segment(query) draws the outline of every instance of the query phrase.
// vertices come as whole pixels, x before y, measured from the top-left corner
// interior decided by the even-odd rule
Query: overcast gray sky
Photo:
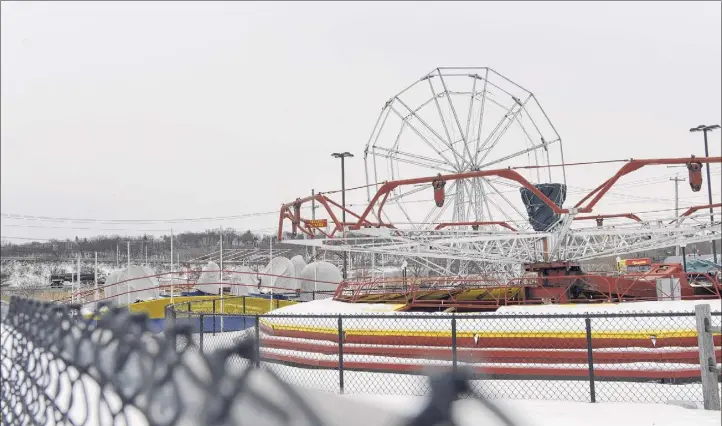
[[[388,98],[438,66],[489,66],[533,91],[563,139],[566,161],[703,155],[701,135],[687,132],[691,126],[721,122],[721,2],[681,2],[607,2],[401,3],[101,2],[2,2],[1,209],[3,214],[100,219],[162,219],[230,216],[277,210],[280,204],[316,190],[339,188],[338,162],[328,155],[342,149],[356,154],[347,167],[348,186],[364,184],[362,152],[381,108]],[[152,229],[196,230],[219,226],[258,229],[275,227],[277,216],[269,215],[234,220],[120,225],[2,219],[3,237],[46,238],[89,236],[116,228],[120,234]],[[577,186],[592,187],[609,176],[612,169],[568,171]],[[670,208],[673,186],[664,184],[663,202],[635,204],[634,209]],[[706,192],[692,194],[686,186],[683,204],[705,203]],[[710,138],[711,155],[721,155],[719,131]],[[713,177],[715,192],[720,193],[719,166]]]

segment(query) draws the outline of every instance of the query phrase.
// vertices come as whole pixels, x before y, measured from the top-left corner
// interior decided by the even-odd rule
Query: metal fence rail
[[[167,309],[167,324],[184,323],[192,327],[194,343],[205,353],[224,348],[250,336],[260,341],[258,357],[260,367],[274,372],[287,381],[303,387],[335,392],[427,395],[430,390],[424,375],[431,370],[456,371],[464,369],[472,372],[472,388],[484,388],[487,395],[495,398],[561,400],[596,402],[681,402],[702,406],[705,402],[700,360],[700,342],[695,312],[566,314],[417,314],[313,315],[271,314],[243,316],[193,311],[180,304]],[[713,379],[719,390],[722,343],[719,332],[709,334],[714,365]],[[227,321],[243,321],[237,329],[221,333],[208,327],[223,318]],[[709,325],[712,330],[722,324],[722,312],[712,312]],[[182,349],[186,342],[176,342]]]

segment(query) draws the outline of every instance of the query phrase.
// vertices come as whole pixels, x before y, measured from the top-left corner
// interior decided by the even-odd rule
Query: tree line
[[[133,251],[148,252],[150,256],[168,255],[170,251],[171,234],[157,236],[149,235],[131,236],[109,235],[102,235],[86,238],[77,237],[73,238],[17,243],[7,240],[1,241],[0,254],[4,257],[23,257],[31,255],[42,257],[68,258],[73,257],[87,257],[97,252],[100,257],[115,257],[118,250],[124,254],[129,241]],[[222,237],[224,247],[229,249],[258,247],[265,248],[269,246],[272,239],[275,244],[277,240],[276,235],[267,235],[254,233],[249,230],[242,231],[224,228],[222,234],[220,229],[211,229],[201,232],[184,232],[172,235],[174,250],[182,250],[197,249],[208,252],[218,248]],[[294,238],[289,234],[284,234],[284,239]]]

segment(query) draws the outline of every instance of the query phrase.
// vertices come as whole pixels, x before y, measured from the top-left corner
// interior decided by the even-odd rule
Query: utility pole
[[[171,305],[174,301],[174,286],[173,263],[173,230],[171,227],[170,232],[170,272],[169,277],[170,275],[171,289],[171,296],[170,294]]]
[[[76,301],[76,295],[75,297],[76,287],[79,291],[80,287],[80,257],[78,256],[77,260],[76,275],[75,280],[71,280],[71,303],[75,303]]]
[[[315,189],[312,189],[312,219],[315,219],[315,211],[317,207],[315,201]]]
[[[127,272],[126,279],[129,280],[130,278],[130,240],[128,240],[127,243]],[[130,305],[130,281],[127,281],[126,283],[127,305]]]
[[[94,279],[94,288],[95,292],[94,297],[96,304],[95,310],[99,309],[98,308],[97,304],[99,296],[98,289],[98,267],[97,252],[95,252]]]
[[[714,130],[718,129],[722,126],[716,124],[708,126],[706,125],[701,125],[690,129],[690,132],[697,132],[702,131],[704,136],[705,157],[709,157],[707,133]],[[708,162],[706,165],[707,182],[708,192],[708,199],[710,206],[713,202],[712,197],[710,166]],[[713,260],[716,265],[717,263],[717,257],[716,240],[713,238],[712,243]],[[714,216],[712,207],[710,207],[710,221],[714,223]]]
[[[679,227],[679,182],[684,182],[686,178],[680,178],[676,175],[674,178],[670,178],[670,181],[675,181],[675,208],[676,226]],[[680,246],[677,244],[675,247],[675,255],[678,256],[680,255]],[[684,263],[686,264],[686,260]]]
[[[315,220],[315,211],[317,207],[316,205],[315,198],[315,189],[312,189],[312,219]],[[316,248],[314,245],[312,248],[312,257],[313,261],[315,261],[316,255]],[[315,227],[314,229],[311,236],[312,239],[315,238]]]
[[[221,284],[220,287],[220,301],[221,317],[220,324],[221,332],[225,331],[224,330],[224,299],[223,260],[223,229],[221,225],[220,230],[220,245],[219,258],[220,266],[219,264],[220,271],[219,276]],[[214,320],[215,323],[215,317]]]
[[[345,157],[353,157],[353,154],[346,152],[341,153],[332,153],[332,157],[341,159],[341,164],[342,204],[342,232],[344,239],[346,236],[346,216],[345,193]],[[348,252],[344,251],[343,262],[343,267],[342,276],[344,280],[347,278],[347,253]]]

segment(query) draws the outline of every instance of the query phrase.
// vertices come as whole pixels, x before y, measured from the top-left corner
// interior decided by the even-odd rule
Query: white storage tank
[[[314,299],[314,292],[324,292],[315,294],[316,299],[332,297],[332,292],[335,292],[338,284],[342,282],[342,275],[338,267],[328,262],[321,261],[309,263],[301,272],[299,282],[300,282],[301,298],[302,301],[309,301]]]

